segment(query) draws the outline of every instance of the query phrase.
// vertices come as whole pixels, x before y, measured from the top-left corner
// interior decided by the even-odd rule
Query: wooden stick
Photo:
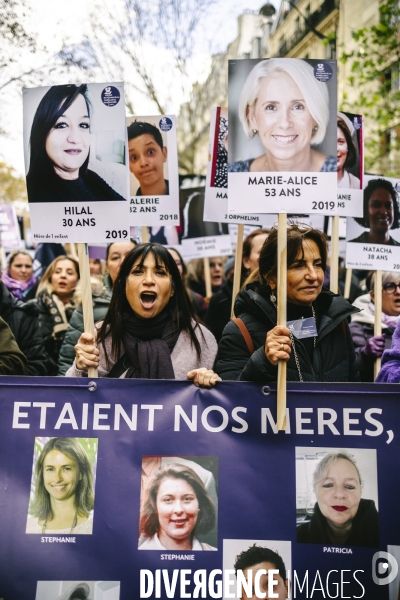
[[[210,298],[212,294],[212,290],[211,277],[209,260],[208,256],[203,258],[204,270],[204,276],[206,291],[206,298]]]
[[[337,294],[338,292],[339,262],[338,264],[339,254],[339,215],[332,216],[331,246],[331,253],[330,276],[330,291]]]
[[[238,293],[240,289],[241,276],[242,266],[243,242],[244,230],[244,224],[239,224],[237,232],[237,241],[235,259],[234,271],[233,290],[232,297],[231,316],[234,317],[234,304]]]
[[[80,280],[82,296],[82,305],[84,325],[84,331],[91,334],[95,337],[92,294],[91,289],[90,273],[88,251],[88,245],[83,243],[77,243],[78,251],[80,271]],[[97,368],[89,367],[88,370],[88,378],[97,378],[98,376]]]
[[[141,227],[142,243],[148,243],[150,240],[149,231],[147,226],[143,226]]]
[[[351,284],[352,274],[352,269],[350,268],[346,268],[345,284],[344,293],[344,298],[347,299],[350,297]]]
[[[278,279],[277,302],[278,311],[277,312],[277,326],[286,326],[287,316],[287,213],[278,213],[278,245],[277,249]],[[279,430],[286,430],[286,383],[287,365],[286,361],[279,360],[278,365],[277,392],[277,422]]]
[[[3,246],[0,245],[0,266],[2,271],[5,271],[7,266],[5,251],[3,247]]]
[[[375,313],[374,336],[380,336],[382,333],[382,271],[378,269],[375,273],[374,294]],[[374,380],[379,373],[381,366],[381,358],[376,358],[374,366]]]

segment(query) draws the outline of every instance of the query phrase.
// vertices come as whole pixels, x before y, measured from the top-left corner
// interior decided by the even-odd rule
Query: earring
[[[315,125],[313,129],[312,130],[312,135],[315,135],[317,133],[318,129],[318,125]]]
[[[270,298],[271,303],[275,304],[277,300],[276,296],[274,292],[275,291],[271,291]]]
[[[255,136],[258,132],[258,130],[257,129],[253,129],[253,133]]]

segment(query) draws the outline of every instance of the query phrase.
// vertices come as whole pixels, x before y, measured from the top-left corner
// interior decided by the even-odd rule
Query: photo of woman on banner
[[[89,84],[75,85],[59,85],[50,87],[40,101],[33,118],[30,136],[30,156],[27,177],[28,198],[30,203],[59,202],[84,202],[125,201],[125,198],[116,191],[99,175],[89,167],[89,163],[92,140],[92,107],[88,90]],[[123,157],[113,153],[110,161],[123,163]],[[100,166],[105,169],[111,157],[106,153],[104,163]],[[113,146],[118,146],[118,140],[112,139]],[[124,147],[121,140],[120,146]]]
[[[338,188],[353,189],[361,189],[361,184],[360,179],[353,174],[350,170],[354,170],[354,168],[359,162],[359,151],[353,138],[355,131],[350,119],[343,113],[338,112],[337,121],[337,168]]]
[[[96,456],[97,440],[89,437],[86,450],[81,441],[75,438],[50,438],[44,446],[36,460],[32,482],[33,498],[30,504],[26,530],[27,534],[92,534],[93,524],[94,493],[93,472]],[[89,447],[92,455],[92,462],[88,456]]]
[[[255,579],[258,571],[263,570],[267,572],[259,577],[259,589],[261,594],[265,594],[265,598],[268,598],[268,594],[271,588],[269,584],[270,577],[273,577],[274,581],[273,591],[277,600],[286,600],[291,595],[289,591],[290,587],[286,566],[282,558],[278,553],[271,549],[254,544],[247,549],[241,552],[236,558],[234,568],[236,577],[238,570],[242,571],[247,581],[251,570],[251,578],[253,583],[252,588],[252,594],[249,596],[243,588],[242,591],[241,600],[254,600],[258,597],[255,588]],[[272,570],[279,571],[271,575]]]
[[[381,244],[393,246],[400,246],[400,242],[390,236],[389,230],[400,229],[400,211],[398,197],[395,187],[389,180],[380,178],[370,180],[364,190],[363,218],[354,217],[354,221],[365,228],[369,228],[356,238],[347,241],[352,243],[373,244]]]
[[[215,507],[195,466],[191,467],[178,462],[163,465],[155,471],[147,485],[144,501],[142,503],[140,519],[139,550],[217,550],[217,548],[199,539],[213,529],[216,521],[216,512]]]
[[[164,173],[167,161],[167,148],[164,142],[162,133],[154,124],[142,121],[134,121],[128,127],[129,169],[135,180],[131,183],[131,196],[162,196],[169,195],[169,182]],[[139,182],[139,188],[135,182]],[[136,189],[132,189],[133,183]]]
[[[379,547],[379,529],[378,514],[374,500],[362,498],[364,482],[359,468],[354,457],[347,450],[338,450],[325,454],[317,463],[312,477],[313,481],[313,489],[316,499],[311,519],[297,526],[297,542],[302,543],[327,544],[353,546]],[[361,450],[360,453],[372,453],[367,450]],[[309,449],[311,454],[315,449]]]
[[[328,84],[316,78],[313,67],[306,60],[294,58],[273,58],[260,61],[252,68],[241,90],[237,113],[245,135],[248,140],[259,138],[258,148],[263,151],[261,155],[243,160],[237,160],[236,156],[245,152],[246,144],[242,145],[236,134],[233,149],[230,140],[228,172],[276,172],[280,171],[295,172],[336,172],[336,140],[325,139],[330,117]],[[235,66],[241,62],[236,60]],[[252,151],[256,150],[253,143]],[[319,149],[326,148],[329,152]],[[233,126],[237,127],[234,119]]]

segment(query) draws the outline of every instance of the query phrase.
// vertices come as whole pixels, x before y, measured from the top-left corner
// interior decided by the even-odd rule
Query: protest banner
[[[363,213],[363,180],[364,176],[363,119],[362,115],[344,112],[338,112],[337,117],[337,176],[338,180],[337,199],[337,215],[345,217],[362,217]]]
[[[24,147],[28,197],[34,242],[83,242],[98,243],[129,239],[127,171],[125,159],[125,147],[126,133],[124,92],[122,83],[92,83],[77,85],[62,85],[23,89],[24,133]]]
[[[22,248],[19,226],[14,206],[9,204],[0,204],[0,246],[4,249],[9,251]]]
[[[359,217],[347,218],[346,247],[346,266],[355,269],[394,271],[400,271],[400,213],[399,202],[400,180],[395,178],[382,177],[369,175],[364,177],[365,182],[363,206],[363,215]]]
[[[134,226],[149,227],[150,240],[169,245],[178,243],[176,228],[180,224],[179,211],[179,186],[176,129],[176,117],[159,115],[157,116],[136,116],[127,118],[129,167],[130,193],[130,224]]]
[[[228,85],[229,89],[229,135],[228,166],[229,212],[238,213],[244,210],[257,213],[268,212],[296,212],[300,209],[305,213],[337,214],[336,169],[337,139],[336,62],[307,59],[275,58],[271,59],[248,59],[229,61]]]
[[[0,597],[6,600],[59,600],[67,585],[90,584],[100,581],[120,586],[119,600],[138,598],[235,598],[234,550],[247,551],[255,542],[281,554],[287,570],[287,590],[279,598],[322,598],[333,597],[395,600],[397,596],[388,596],[388,583],[400,589],[394,550],[400,546],[400,514],[398,510],[400,455],[399,385],[382,384],[289,383],[285,433],[278,431],[276,416],[276,385],[224,381],[211,390],[197,388],[189,382],[136,380],[1,377],[0,382],[0,447],[1,491]],[[55,507],[69,501],[68,521],[57,525],[55,517],[41,517],[40,499],[56,499]],[[327,524],[349,524],[348,536],[339,541]],[[178,523],[171,523],[171,505],[183,497],[185,508],[178,509]],[[66,473],[53,476],[59,460],[70,465]],[[41,596],[41,590],[52,583],[53,596]],[[82,506],[82,488],[89,500]],[[330,494],[341,494],[340,499],[328,500]],[[82,511],[74,517],[77,503]],[[385,560],[391,568],[382,571]]]

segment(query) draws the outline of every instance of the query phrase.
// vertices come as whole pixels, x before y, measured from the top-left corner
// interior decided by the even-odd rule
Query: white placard
[[[98,243],[129,239],[127,172],[125,160],[125,142],[126,138],[125,109],[123,84],[107,82],[23,89],[24,132],[24,145],[28,195],[33,236],[35,242],[77,242]]]
[[[157,116],[137,116],[127,118],[128,134],[128,147],[127,151],[130,174],[130,204],[129,221],[131,226],[179,226],[179,188],[176,125],[176,118],[172,116],[159,115]]]
[[[248,59],[229,61],[229,103],[228,198],[229,212],[267,213],[298,212],[337,215],[337,106],[336,61],[284,58],[267,59]]]
[[[369,270],[400,271],[400,213],[399,202],[400,180],[393,178],[385,178],[377,176],[365,176],[364,203],[364,213],[362,218],[347,218],[347,232],[346,263],[347,267]]]
[[[346,217],[361,217],[363,213],[363,183],[364,167],[363,130],[364,124],[362,115],[342,112],[338,112],[337,143],[337,156],[338,180],[337,201],[338,215]]]
[[[14,205],[4,204],[0,206],[0,246],[7,250],[19,249],[22,247],[19,227]]]

